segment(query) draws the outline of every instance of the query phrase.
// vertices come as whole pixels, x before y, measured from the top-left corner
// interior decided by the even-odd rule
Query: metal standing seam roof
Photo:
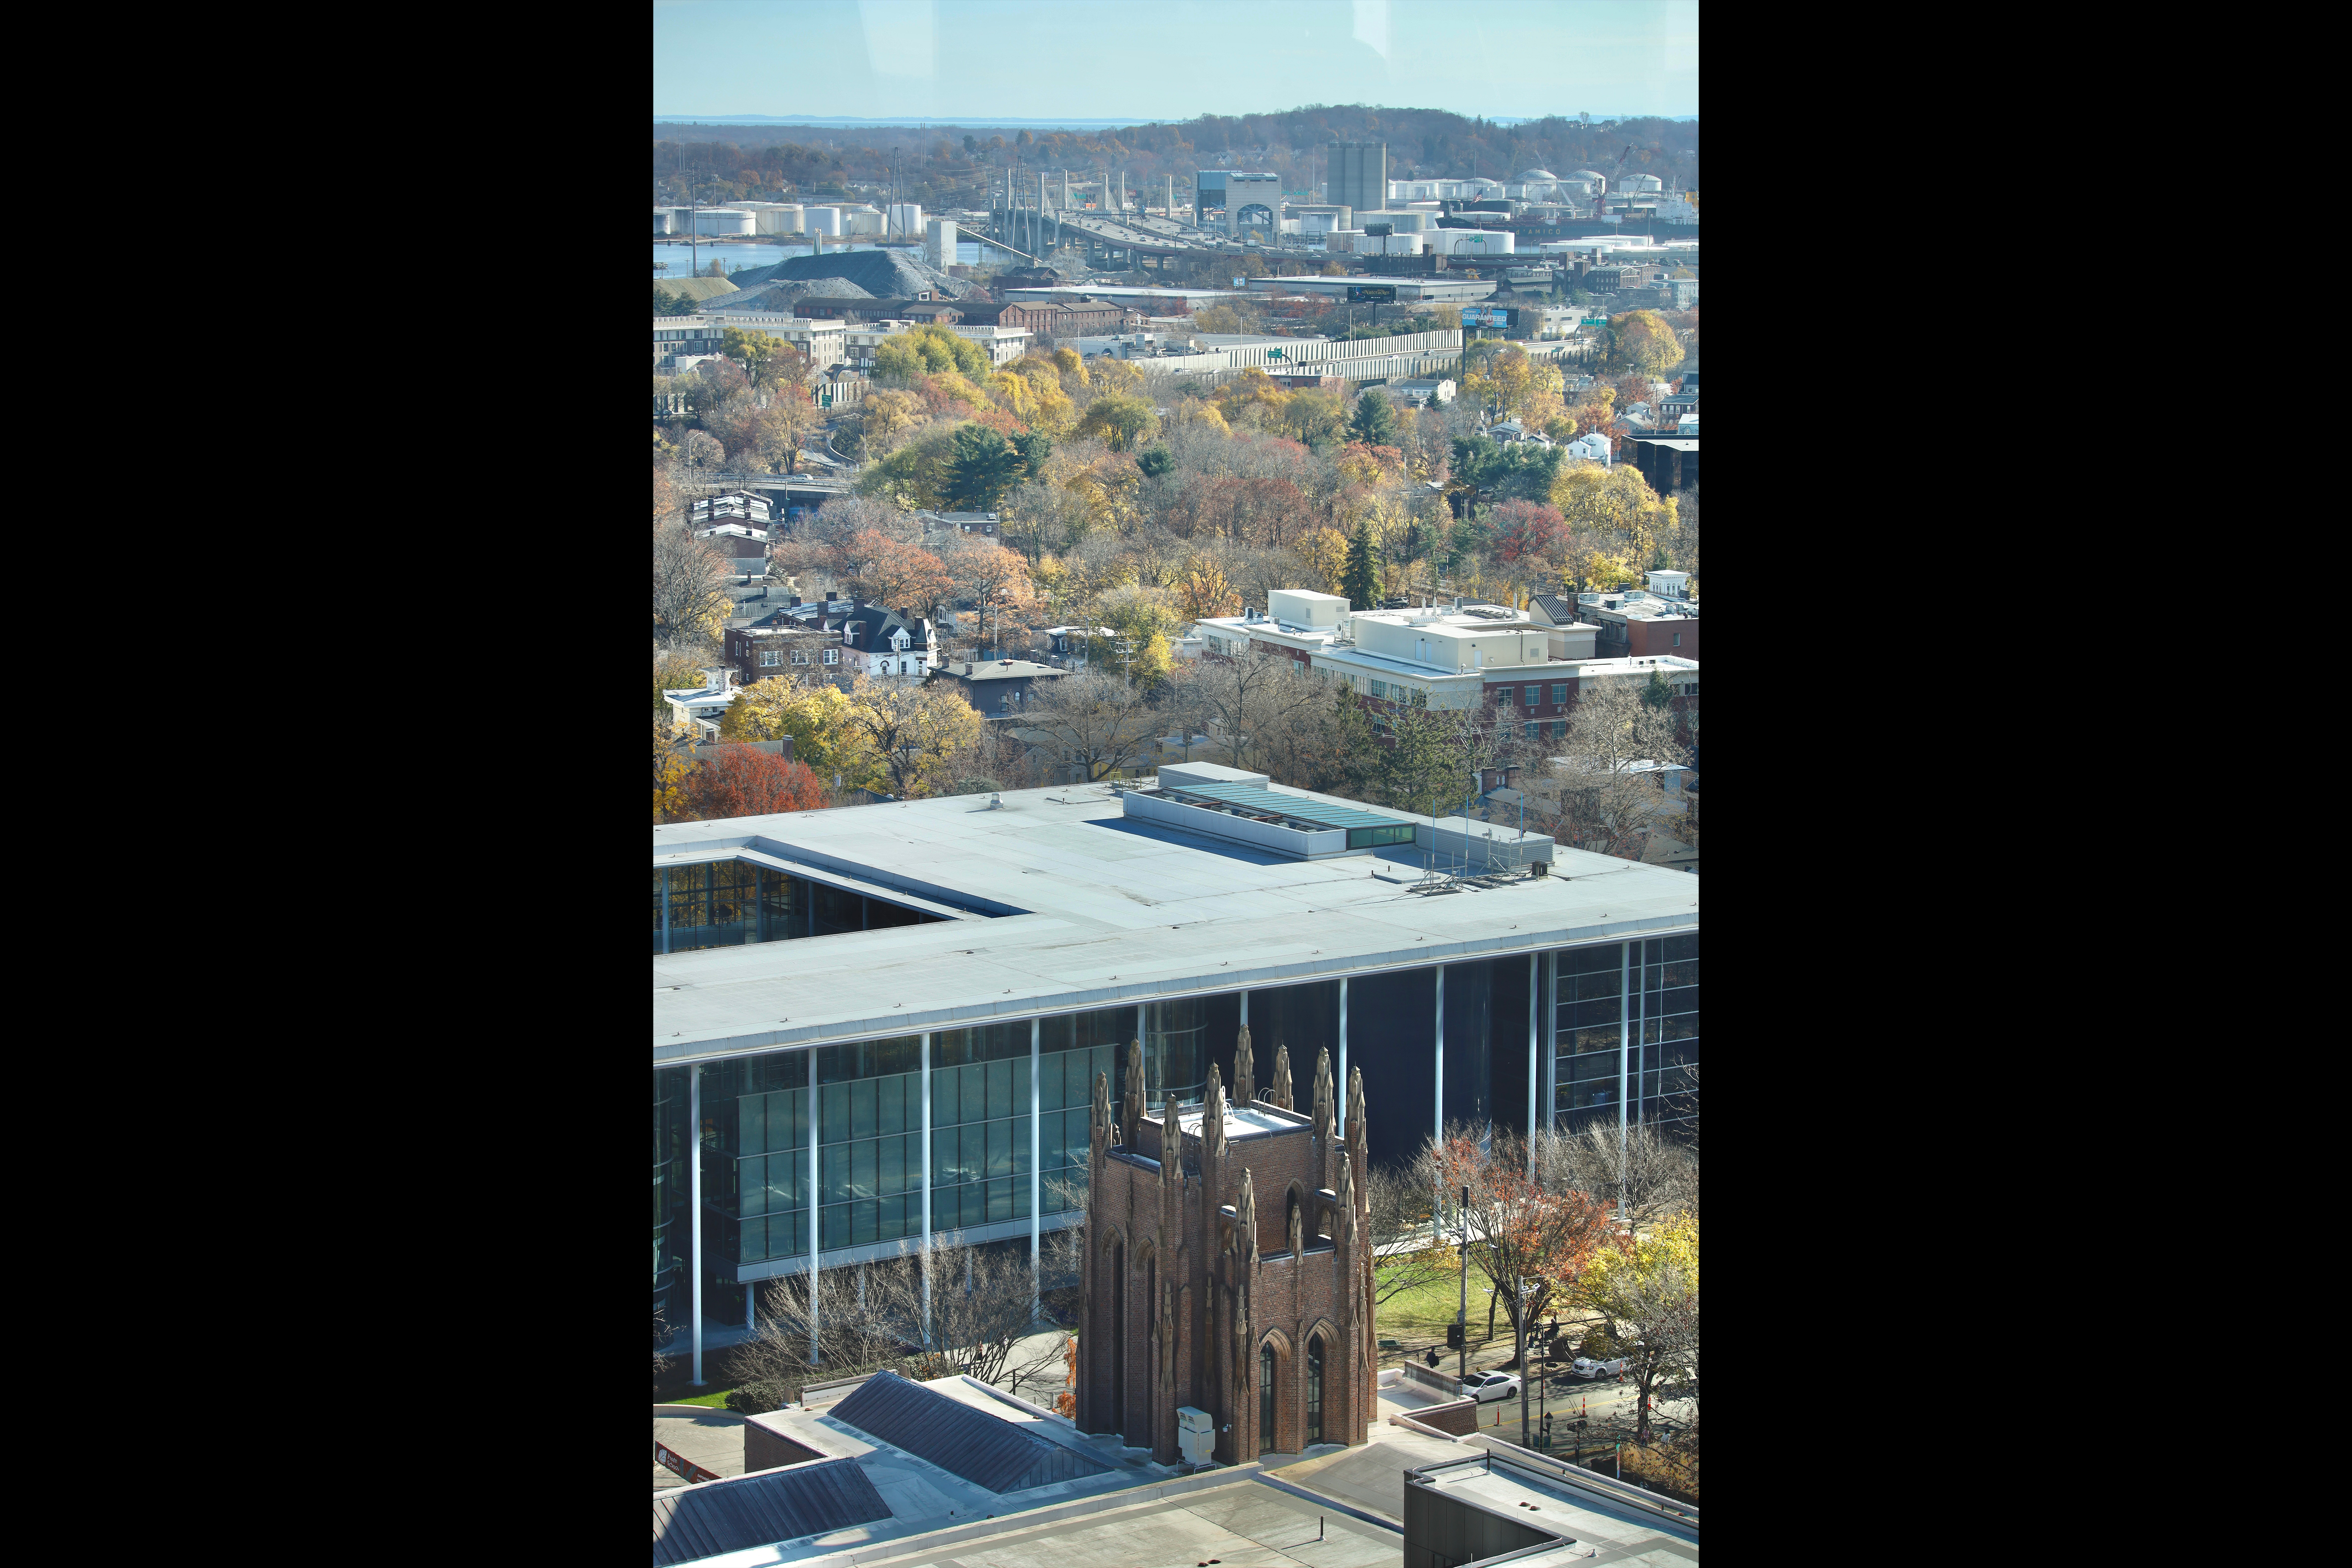
[[[1398,826],[1408,819],[1352,809],[1298,795],[1277,794],[1263,787],[1243,784],[1192,784],[1163,785],[1160,794],[1181,803],[1195,799],[1235,805],[1244,809],[1337,828]]]
[[[884,1369],[827,1411],[829,1416],[993,1493],[1002,1494],[1109,1471],[1108,1466]]]
[[[653,1498],[653,1562],[656,1568],[890,1519],[893,1513],[856,1459],[845,1458],[807,1463],[784,1469],[658,1492]]]

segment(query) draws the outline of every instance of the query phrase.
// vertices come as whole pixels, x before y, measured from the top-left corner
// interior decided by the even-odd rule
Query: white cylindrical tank
[[[1386,236],[1360,235],[1354,237],[1352,244],[1353,253],[1360,255],[1420,255],[1425,252],[1428,237],[1420,233],[1400,233]]]
[[[1353,253],[1355,247],[1352,242],[1364,237],[1361,229],[1341,229],[1334,228],[1324,234],[1325,248],[1329,251],[1343,253]]]
[[[877,209],[869,206],[845,208],[842,213],[843,232],[851,235],[881,235],[884,230],[884,215]]]
[[[789,234],[800,232],[803,225],[803,207],[797,204],[764,204],[759,210],[760,233],[764,234]]]
[[[803,208],[803,232],[836,237],[842,233],[841,209],[836,206],[808,205]]]
[[[1664,188],[1664,182],[1658,176],[1644,174],[1631,177],[1625,184],[1625,188],[1644,193],[1662,193]]]
[[[888,230],[895,237],[920,237],[926,233],[923,207],[919,204],[896,203],[888,205],[887,211]]]
[[[730,237],[753,234],[757,232],[756,219],[750,211],[730,208],[697,209],[692,215],[693,233],[702,236],[721,236]]]
[[[1587,169],[1579,169],[1570,175],[1570,179],[1591,182],[1597,192],[1605,193],[1608,187],[1606,176],[1594,170]]]

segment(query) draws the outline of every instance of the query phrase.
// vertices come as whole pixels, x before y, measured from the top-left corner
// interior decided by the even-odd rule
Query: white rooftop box
[[[1268,616],[1278,623],[1317,628],[1334,628],[1342,623],[1350,609],[1349,601],[1343,596],[1305,590],[1270,590],[1268,594]]]
[[[1248,784],[1265,788],[1270,783],[1269,775],[1204,762],[1161,765],[1158,770],[1159,780],[1164,785],[1182,786],[1188,784]]]

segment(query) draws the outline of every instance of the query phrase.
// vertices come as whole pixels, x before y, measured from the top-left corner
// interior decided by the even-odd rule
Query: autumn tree
[[[1020,555],[983,534],[955,535],[939,553],[958,598],[970,602],[980,615],[980,646],[990,646],[986,637],[990,617],[993,616],[1001,642],[1005,620],[1034,616],[1040,607],[1036,588],[1027,565]]]
[[[1125,452],[1139,440],[1149,439],[1159,428],[1160,421],[1150,402],[1140,396],[1108,391],[1091,404],[1076,427],[1077,435],[1098,437],[1115,452]]]
[[[686,813],[671,820],[710,820],[817,809],[826,804],[824,791],[809,767],[749,745],[722,743],[703,754],[685,781]]]
[[[1533,1179],[1527,1144],[1517,1131],[1487,1123],[1449,1123],[1443,1142],[1424,1146],[1415,1171],[1430,1190],[1442,1194],[1446,1219],[1466,1235],[1468,1262],[1490,1285],[1487,1333],[1492,1339],[1496,1310],[1538,1318],[1556,1297],[1572,1290],[1613,1234],[1609,1207],[1583,1191],[1545,1186]]]
[[[1695,1215],[1672,1215],[1646,1232],[1617,1233],[1596,1249],[1565,1292],[1570,1304],[1598,1318],[1609,1351],[1627,1361],[1627,1379],[1636,1394],[1636,1443],[1648,1444],[1654,1395],[1662,1383],[1678,1379],[1694,1387],[1697,1381],[1698,1223]]]
[[[656,824],[687,819],[686,779],[693,765],[691,736],[674,734],[666,721],[656,721],[652,730],[653,820]]]
[[[1637,468],[1626,466],[1606,468],[1583,463],[1562,468],[1551,479],[1549,497],[1570,533],[1588,537],[1627,562],[1637,564],[1649,559],[1660,537],[1671,535],[1675,526],[1673,500],[1661,499]]]
[[[1655,312],[1641,309],[1612,318],[1609,330],[1610,342],[1607,363],[1612,368],[1629,369],[1651,377],[1661,377],[1682,361],[1685,353],[1673,328]]]
[[[944,765],[950,758],[978,741],[985,721],[960,694],[945,684],[900,684],[876,682],[863,685],[849,705],[845,720],[886,773],[890,793],[903,800],[944,793],[953,781]]]
[[[832,683],[817,680],[803,682],[772,677],[744,688],[720,716],[720,736],[727,741],[771,740],[792,736],[793,755],[827,785],[879,789],[887,773],[864,732],[849,723],[852,698]]]

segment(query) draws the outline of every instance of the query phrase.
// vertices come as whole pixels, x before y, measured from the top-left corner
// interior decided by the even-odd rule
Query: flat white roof
[[[1001,915],[654,957],[653,1059],[665,1065],[1306,981],[1697,930],[1696,879],[1675,871],[1559,847],[1548,875],[1444,898],[1423,898],[1374,869],[1420,871],[1420,850],[1406,845],[1326,861],[1294,860],[1124,816],[1122,799],[1104,785],[1003,791],[1000,809],[970,795],[655,826],[655,867],[734,861],[828,879],[852,878],[885,895]],[[1354,801],[1274,785],[1271,792],[1407,822],[1427,821]]]

